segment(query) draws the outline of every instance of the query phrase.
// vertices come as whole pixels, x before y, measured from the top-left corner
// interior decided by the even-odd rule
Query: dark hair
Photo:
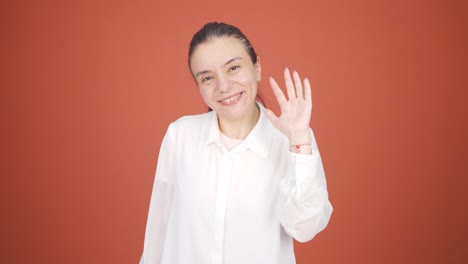
[[[225,23],[219,22],[211,22],[204,25],[202,29],[195,33],[190,43],[189,50],[188,59],[189,69],[191,69],[190,62],[191,57],[198,46],[203,43],[210,40],[215,38],[226,37],[233,37],[239,39],[243,43],[246,50],[249,55],[251,60],[253,64],[257,64],[257,55],[253,47],[250,42],[244,34],[236,27]]]
[[[202,29],[195,33],[190,43],[188,57],[188,63],[189,69],[193,77],[190,64],[191,57],[198,46],[208,41],[216,38],[225,37],[233,37],[239,39],[243,43],[246,50],[253,64],[257,64],[257,55],[253,47],[247,37],[242,33],[240,29],[232,25],[227,24],[222,22],[211,22],[204,25]],[[265,106],[264,101],[257,92],[257,99]],[[208,112],[212,110],[211,108],[208,108]]]

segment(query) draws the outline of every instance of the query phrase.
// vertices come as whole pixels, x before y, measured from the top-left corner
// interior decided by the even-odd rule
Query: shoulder
[[[194,128],[203,125],[206,121],[210,119],[214,113],[213,112],[209,112],[207,113],[200,114],[194,115],[189,115],[183,116],[179,118],[170,124],[170,128],[172,126],[180,129],[187,128]]]
[[[208,112],[202,114],[192,115],[188,115],[180,117],[169,125],[167,133],[170,134],[175,134],[180,135],[188,132],[192,134],[196,134],[202,128],[208,124],[215,118],[215,112]]]

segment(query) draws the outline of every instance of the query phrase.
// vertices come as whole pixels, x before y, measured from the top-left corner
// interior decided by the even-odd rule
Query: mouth
[[[220,103],[225,106],[228,106],[236,104],[241,98],[243,94],[243,92],[240,92],[233,95],[222,99],[218,101]]]

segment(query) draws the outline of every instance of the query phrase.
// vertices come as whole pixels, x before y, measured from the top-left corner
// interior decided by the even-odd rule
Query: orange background
[[[267,82],[269,75],[281,80],[283,68],[287,66],[310,78],[313,85],[313,107],[312,124],[322,154],[328,182],[330,198],[335,210],[327,229],[310,242],[296,245],[297,263],[461,263],[467,260],[466,198],[463,192],[467,183],[466,119],[467,59],[466,1],[276,1],[169,1],[84,1],[4,1],[0,4],[1,54],[1,206],[1,263],[137,263],[142,250],[147,213],[159,146],[168,124],[180,116],[207,111],[187,68],[187,49],[191,36],[207,21],[225,21],[241,28],[250,39],[262,59],[263,73],[260,89],[272,110],[279,110]]]

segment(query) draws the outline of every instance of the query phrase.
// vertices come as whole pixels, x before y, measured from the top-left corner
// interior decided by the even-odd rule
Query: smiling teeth
[[[223,102],[228,103],[230,103],[238,99],[240,95],[239,93],[238,95],[231,97],[227,99],[223,100]]]

